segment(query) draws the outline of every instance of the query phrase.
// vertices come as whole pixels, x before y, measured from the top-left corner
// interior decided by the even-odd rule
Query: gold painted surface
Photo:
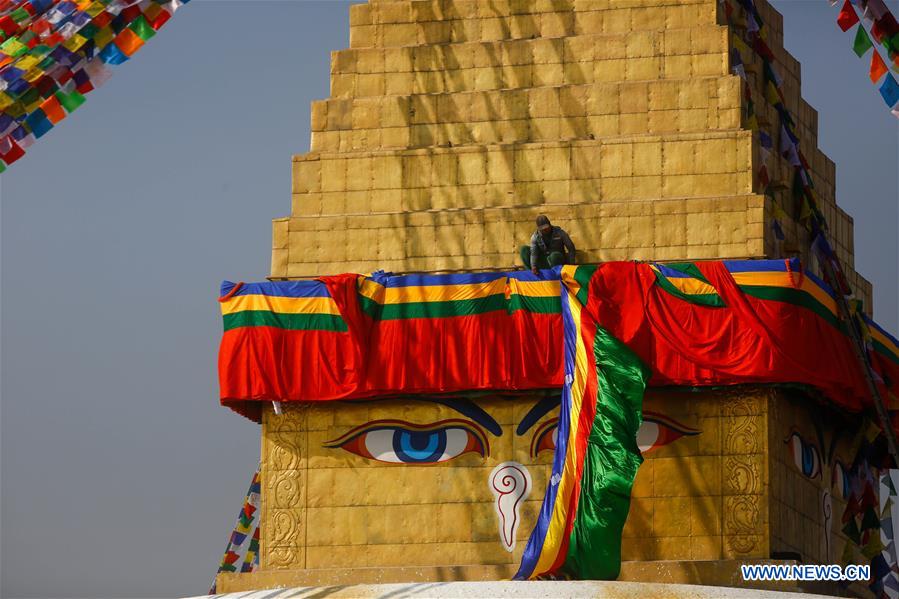
[[[519,435],[519,424],[542,396],[534,395],[511,398],[489,397],[475,401],[501,428],[499,436],[446,405],[416,399],[284,406],[281,417],[266,408],[263,421],[262,569],[493,564],[517,564],[539,509],[549,474],[552,445],[534,455],[535,438],[551,434],[557,406]],[[644,424],[639,437],[646,458],[635,479],[631,511],[623,533],[622,555],[625,560],[758,558],[769,554],[767,390],[700,393],[649,393],[644,404]],[[434,464],[395,464],[362,456],[352,443],[354,435],[390,426],[410,430],[426,425],[461,426],[480,435],[485,455],[472,451]],[[499,464],[512,461],[527,469],[533,486],[522,501],[514,551],[508,552],[499,541],[499,521],[489,475]]]
[[[796,221],[799,207],[791,194],[793,168],[775,152],[768,161],[770,198],[762,196],[757,175],[761,163],[758,142],[746,122],[743,82],[730,71],[731,32],[715,0],[601,0],[504,2],[381,0],[350,7],[350,47],[331,53],[331,97],[311,103],[311,152],[294,158],[291,216],[273,222],[272,277],[291,278],[380,269],[397,272],[517,267],[518,247],[528,241],[536,214],[545,213],[570,232],[579,249],[578,261],[777,258],[798,253],[811,265],[807,234]],[[801,98],[799,64],[783,47],[782,17],[763,0],[756,4],[768,28],[768,40],[784,83],[785,103],[795,118],[816,191],[850,281],[870,311],[871,285],[854,271],[853,220],[835,204],[835,166],[817,147],[817,113]],[[760,62],[743,56],[754,97],[764,97]],[[760,124],[775,123],[778,116],[763,102],[754,103]],[[777,214],[787,240],[777,241],[769,224]]]
[[[729,73],[729,32],[714,0],[375,1],[350,8],[350,48],[332,53],[330,98],[311,104],[312,152],[293,158],[291,216],[273,220],[272,277],[286,278],[381,269],[397,272],[516,267],[518,246],[526,243],[541,212],[569,231],[578,246],[580,262],[639,259],[652,260],[782,257],[809,242],[795,220],[790,164],[774,153],[768,163],[772,197],[760,195],[756,174],[761,163],[757,140],[746,126],[740,79]],[[448,407],[417,401],[286,406],[282,417],[265,412],[263,425],[262,572],[350,568],[467,566],[513,570],[535,519],[549,471],[549,452],[531,455],[532,435],[552,414],[519,437],[514,430],[535,399],[480,399],[479,403],[502,427],[503,435],[483,434],[490,450],[431,465],[397,465],[374,461],[325,444],[372,420],[397,419],[420,425],[461,417]],[[814,403],[779,391],[743,390],[648,394],[643,409],[662,423],[676,423],[684,434],[648,451],[637,476],[622,546],[624,560],[744,560],[784,553],[815,562],[835,563],[847,542],[838,522],[845,506],[833,484],[834,463],[853,459],[852,442],[834,431],[855,426],[840,413],[830,422],[813,423]],[[784,83],[785,102],[794,115],[817,193],[852,285],[870,310],[871,285],[851,269],[854,258],[852,219],[835,204],[835,166],[817,147],[817,114],[800,96],[799,64],[783,48],[782,17],[763,0],[757,0]],[[497,464],[513,460],[527,467],[534,487],[523,505],[514,552],[503,550],[488,476]],[[821,473],[804,475],[786,441],[794,431],[821,446]],[[754,97],[762,97],[759,65],[745,59]],[[787,242],[774,240],[770,225],[778,205]],[[760,121],[777,122],[763,102],[755,102]],[[825,493],[830,494],[830,516],[824,508]]]

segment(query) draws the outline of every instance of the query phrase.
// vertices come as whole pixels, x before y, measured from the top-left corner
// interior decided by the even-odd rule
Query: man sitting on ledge
[[[575,247],[569,235],[562,229],[551,224],[547,216],[539,215],[536,220],[537,229],[531,237],[529,246],[521,246],[520,254],[523,264],[535,274],[541,269],[551,268],[558,265],[575,263]]]

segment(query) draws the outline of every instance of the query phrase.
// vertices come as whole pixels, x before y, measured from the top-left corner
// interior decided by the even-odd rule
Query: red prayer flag
[[[844,32],[849,30],[854,25],[859,22],[858,16],[851,4],[849,0],[845,0],[837,19],[837,23]]]
[[[888,72],[888,68],[876,50],[872,54],[872,58],[869,73],[869,77],[872,83],[876,83],[882,76]]]
[[[23,156],[25,152],[10,135],[4,139],[0,140],[0,157],[6,165],[10,165]]]

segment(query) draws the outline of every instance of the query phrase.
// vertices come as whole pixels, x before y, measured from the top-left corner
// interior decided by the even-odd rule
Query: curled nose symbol
[[[503,547],[509,552],[513,551],[515,543],[515,534],[520,523],[520,506],[529,494],[532,485],[530,476],[526,467],[516,462],[506,462],[496,466],[492,471],[488,479],[490,488],[494,496],[494,506],[498,517],[500,538]]]

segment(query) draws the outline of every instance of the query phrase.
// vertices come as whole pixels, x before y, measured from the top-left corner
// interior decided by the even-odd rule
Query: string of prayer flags
[[[253,477],[235,526],[230,537],[216,575],[225,572],[238,572],[238,562],[243,561],[240,569],[240,573],[253,572],[259,567],[259,519],[256,514],[260,504],[261,492],[260,463]],[[216,580],[214,579],[208,595],[216,594]],[[246,538],[250,538],[250,542],[246,543]]]
[[[190,0],[0,0],[0,172],[24,155],[26,149],[85,102],[85,95],[102,86],[112,73],[108,66],[122,64],[136,53],[171,17],[177,9]]]
[[[886,50],[889,61],[893,63],[893,69],[899,73],[899,24],[883,0],[845,0],[837,18],[838,25],[844,32],[856,24],[858,24],[853,42],[853,50],[860,58],[874,46],[874,42],[883,46]],[[899,95],[893,93],[895,81],[891,74],[879,87],[881,95],[894,115],[899,117]],[[869,65],[869,78],[873,84],[877,84],[884,75],[889,73],[889,66],[875,47]],[[863,13],[860,20],[853,4],[859,7]],[[864,23],[868,23],[870,27],[870,36],[866,30]]]

